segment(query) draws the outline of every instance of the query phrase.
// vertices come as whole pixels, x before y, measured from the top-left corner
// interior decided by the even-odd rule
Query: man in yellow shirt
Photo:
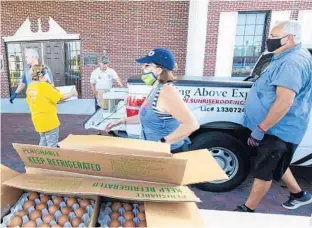
[[[26,93],[26,100],[29,106],[31,114],[32,121],[34,125],[35,130],[39,133],[40,137],[40,141],[39,145],[44,146],[53,147],[57,147],[58,140],[59,136],[59,130],[60,122],[57,115],[57,103],[70,97],[77,95],[76,91],[63,95],[56,89],[52,85],[45,81],[43,73],[45,70],[45,66],[40,64],[32,66],[31,71],[32,82],[28,86]]]

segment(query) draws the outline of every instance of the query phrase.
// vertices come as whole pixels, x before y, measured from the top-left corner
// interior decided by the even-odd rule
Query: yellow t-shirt
[[[36,131],[39,132],[46,132],[54,129],[60,126],[60,123],[57,114],[57,104],[60,100],[62,96],[60,92],[53,87],[47,82],[31,82],[28,86],[26,93],[26,100],[29,106],[33,123]]]

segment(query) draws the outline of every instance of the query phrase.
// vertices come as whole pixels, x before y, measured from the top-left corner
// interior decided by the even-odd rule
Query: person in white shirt
[[[118,86],[124,87],[124,86],[120,78],[117,74],[115,70],[109,67],[108,66],[109,61],[108,57],[104,56],[103,56],[100,62],[98,67],[91,73],[91,76],[90,81],[92,90],[95,97],[95,110],[102,108],[106,110],[108,109],[108,101],[103,99],[103,94],[109,91],[113,86],[113,82],[115,81],[120,85]]]

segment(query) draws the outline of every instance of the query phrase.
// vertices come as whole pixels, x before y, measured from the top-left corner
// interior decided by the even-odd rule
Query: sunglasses
[[[157,67],[157,65],[152,63],[145,63],[147,64],[142,64],[142,66],[146,68],[152,66]]]
[[[162,67],[153,63],[147,63],[142,65],[144,66],[142,67],[146,68],[152,66],[158,68],[162,68]]]

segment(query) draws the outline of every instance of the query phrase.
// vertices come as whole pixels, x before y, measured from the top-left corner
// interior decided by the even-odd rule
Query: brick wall
[[[1,36],[12,36],[28,16],[32,22],[32,28],[35,32],[37,28],[37,19],[41,17],[44,32],[48,26],[47,22],[49,15],[69,33],[79,33],[81,38],[81,54],[94,53],[102,54],[104,48],[111,60],[110,64],[124,80],[140,71],[134,61],[139,56],[146,54],[151,47],[166,47],[172,50],[176,57],[179,68],[178,75],[184,75],[187,41],[188,15],[189,1],[108,1],[96,2],[68,1],[64,2],[48,1],[1,1]],[[237,1],[210,0],[208,16],[204,74],[210,76],[214,75],[215,67],[218,31],[220,12],[249,11],[292,10],[291,18],[298,18],[298,10],[312,9],[312,0],[306,0],[283,1],[259,0]],[[89,82],[89,76],[94,67],[82,67],[82,98],[88,98],[92,97]],[[9,86],[6,69],[7,62],[4,60],[4,72],[1,72],[1,97],[9,97]],[[4,54],[4,46],[2,42],[0,51]]]
[[[298,11],[301,10],[312,9],[312,0],[294,0],[290,1],[280,0],[252,0],[238,1],[234,0],[230,1],[216,0],[210,0],[208,12],[207,32],[204,71],[204,75],[213,76],[215,71],[217,44],[218,33],[220,13],[223,12],[251,11],[282,11],[291,10],[291,19],[298,19]]]
[[[1,36],[12,36],[28,16],[32,22],[32,28],[35,32],[37,28],[37,19],[41,18],[43,26],[43,31],[46,31],[48,26],[48,17],[50,16],[62,27],[69,33],[76,33],[80,34],[81,40],[81,54],[88,53],[97,53],[101,55],[105,48],[111,61],[110,66],[115,69],[125,82],[126,78],[135,74],[140,70],[135,63],[135,59],[142,55],[146,55],[151,48],[156,47],[166,47],[172,50],[176,57],[180,70],[177,75],[181,75],[184,73],[186,53],[187,38],[188,12],[189,5],[188,1],[152,1],[109,1],[95,2],[69,1],[65,2],[47,1],[5,1],[1,3]],[[90,74],[94,67],[82,67],[82,75],[81,79],[82,87],[82,97],[87,98],[91,97],[91,91],[89,83]],[[1,73],[1,97],[8,97],[9,93],[9,88],[7,72]],[[2,43],[1,49],[5,48]],[[5,62],[5,71],[7,63]]]

